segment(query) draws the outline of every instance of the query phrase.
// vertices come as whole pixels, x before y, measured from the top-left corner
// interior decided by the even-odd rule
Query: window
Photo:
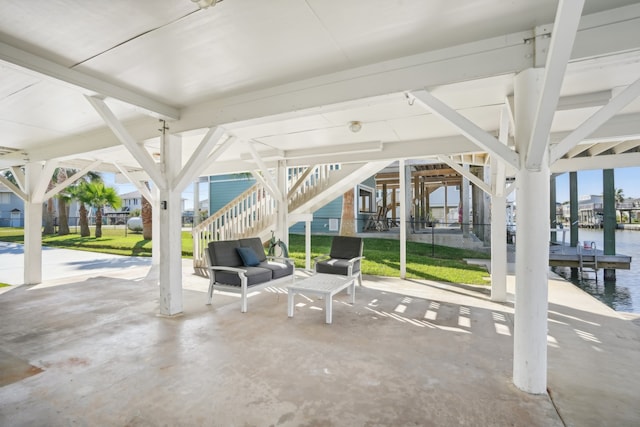
[[[11,194],[9,193],[0,193],[0,204],[9,204],[11,201]]]
[[[373,212],[373,190],[365,187],[360,186],[358,189],[359,205],[359,212]]]

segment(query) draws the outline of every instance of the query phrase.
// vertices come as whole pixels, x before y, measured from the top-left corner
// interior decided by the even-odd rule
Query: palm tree
[[[615,189],[614,197],[616,204],[622,203],[624,200],[624,196],[623,189],[619,188],[617,189]]]
[[[120,208],[122,202],[115,189],[111,187],[107,187],[101,182],[85,182],[81,184],[82,188],[81,191],[89,204],[96,208],[96,218],[95,237],[98,238],[102,237],[101,227],[102,225],[102,211],[104,206],[110,206],[116,209]]]

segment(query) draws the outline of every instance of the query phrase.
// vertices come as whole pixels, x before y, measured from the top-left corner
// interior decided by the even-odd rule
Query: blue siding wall
[[[329,219],[334,218],[340,220],[342,212],[342,195],[327,204],[313,213],[313,220],[311,223],[311,234],[319,234],[328,233],[337,234],[338,231],[329,231]],[[290,233],[304,234],[305,230],[305,222],[300,222],[290,227]],[[338,223],[338,229],[339,231],[339,221]]]
[[[209,212],[212,214],[216,212],[240,194],[255,184],[255,180],[252,176],[234,175],[230,175],[210,176],[209,192]]]

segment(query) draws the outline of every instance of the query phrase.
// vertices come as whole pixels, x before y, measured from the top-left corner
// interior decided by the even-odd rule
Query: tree
[[[69,235],[68,216],[68,209],[67,202],[71,199],[67,196],[69,195],[63,191],[57,195],[58,213],[58,235]],[[62,168],[57,168],[54,174],[56,182],[60,183],[67,180],[69,170]]]
[[[107,187],[101,182],[84,182],[81,183],[83,199],[87,201],[87,203],[96,208],[96,218],[95,237],[98,238],[102,237],[101,227],[102,225],[102,211],[104,206],[110,206],[116,209],[120,208],[122,202],[115,189],[111,187]]]
[[[615,189],[614,197],[616,204],[622,203],[624,200],[624,196],[623,189],[619,188],[617,189]]]
[[[141,218],[143,229],[143,239],[148,240],[152,240],[152,205],[145,197],[141,195],[142,200],[141,209]],[[146,187],[149,188],[148,183],[145,183]]]
[[[340,230],[340,235],[345,236],[354,236],[356,233],[354,211],[355,189],[351,189],[344,193],[342,201],[342,208]]]

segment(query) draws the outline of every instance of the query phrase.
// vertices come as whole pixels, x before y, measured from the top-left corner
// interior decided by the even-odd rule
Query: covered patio
[[[132,306],[117,293],[110,294],[116,308],[105,316],[117,323],[144,312],[171,349],[147,348],[151,354],[177,354],[182,346],[201,342],[180,332],[192,317],[228,324],[228,320],[190,304],[180,249],[180,193],[201,175],[251,172],[277,201],[275,229],[285,241],[291,223],[314,215],[311,211],[293,217],[288,210],[287,173],[293,168],[339,163],[368,176],[397,160],[400,194],[407,194],[407,162],[417,159],[446,164],[490,197],[492,230],[491,305],[508,302],[505,212],[506,196],[516,190],[519,230],[516,247],[513,345],[505,350],[515,386],[526,393],[546,395],[552,367],[547,355],[554,351],[548,340],[549,313],[548,259],[550,180],[553,173],[640,165],[640,3],[631,0],[493,1],[465,3],[446,1],[296,1],[224,0],[207,5],[186,0],[115,1],[103,4],[99,14],[92,3],[61,0],[49,2],[3,2],[0,8],[0,77],[1,170],[11,172],[16,183],[0,176],[0,181],[25,201],[25,263],[23,283],[30,287],[44,281],[41,244],[42,204],[91,169],[112,172],[133,183],[154,206],[154,285]],[[246,318],[216,336],[231,340],[216,348],[233,349],[252,318]],[[411,206],[400,198],[400,241],[405,243]],[[42,313],[73,313],[73,299],[64,299],[60,306],[48,304]],[[62,183],[51,183],[55,168],[72,168],[78,171]],[[60,319],[52,332],[64,335],[83,326]],[[29,299],[15,299],[10,309],[28,313]],[[15,348],[17,359],[35,361],[29,348]],[[218,368],[214,360],[188,367],[202,372]],[[127,355],[142,370],[145,350]],[[406,277],[406,253],[401,243],[400,278]],[[3,296],[7,298],[37,294],[24,288]],[[468,172],[482,158],[483,177]],[[122,339],[118,327],[104,341]],[[404,336],[404,348],[416,345],[412,336]],[[427,370],[417,359],[402,364]],[[492,367],[496,353],[478,363]],[[417,401],[413,410],[425,412],[425,401]],[[18,317],[4,326],[22,328]],[[361,319],[370,320],[370,310],[363,308]],[[211,357],[193,350],[188,357]],[[200,384],[203,374],[184,387]],[[290,367],[281,353],[282,371]],[[258,385],[263,379],[258,372],[252,380]],[[119,277],[125,287],[132,276]],[[101,300],[94,295],[80,304]]]
[[[491,302],[487,288],[433,282],[367,277],[356,292],[356,303],[352,307],[346,294],[335,297],[333,325],[324,324],[323,300],[300,298],[294,318],[286,317],[286,294],[282,288],[269,288],[250,298],[250,312],[240,314],[238,297],[216,293],[211,307],[205,305],[207,280],[189,273],[183,276],[185,315],[169,318],[157,316],[158,292],[154,270],[145,265],[124,270],[83,274],[11,290],[1,296],[0,424],[13,426],[50,425],[117,425],[126,426],[186,425],[372,426],[377,425],[622,426],[640,418],[640,410],[636,405],[640,384],[635,355],[640,351],[637,320],[635,325],[566,282],[550,279],[549,368],[549,395],[534,395],[521,392],[511,382],[514,325],[513,276],[509,278],[509,302]]]

